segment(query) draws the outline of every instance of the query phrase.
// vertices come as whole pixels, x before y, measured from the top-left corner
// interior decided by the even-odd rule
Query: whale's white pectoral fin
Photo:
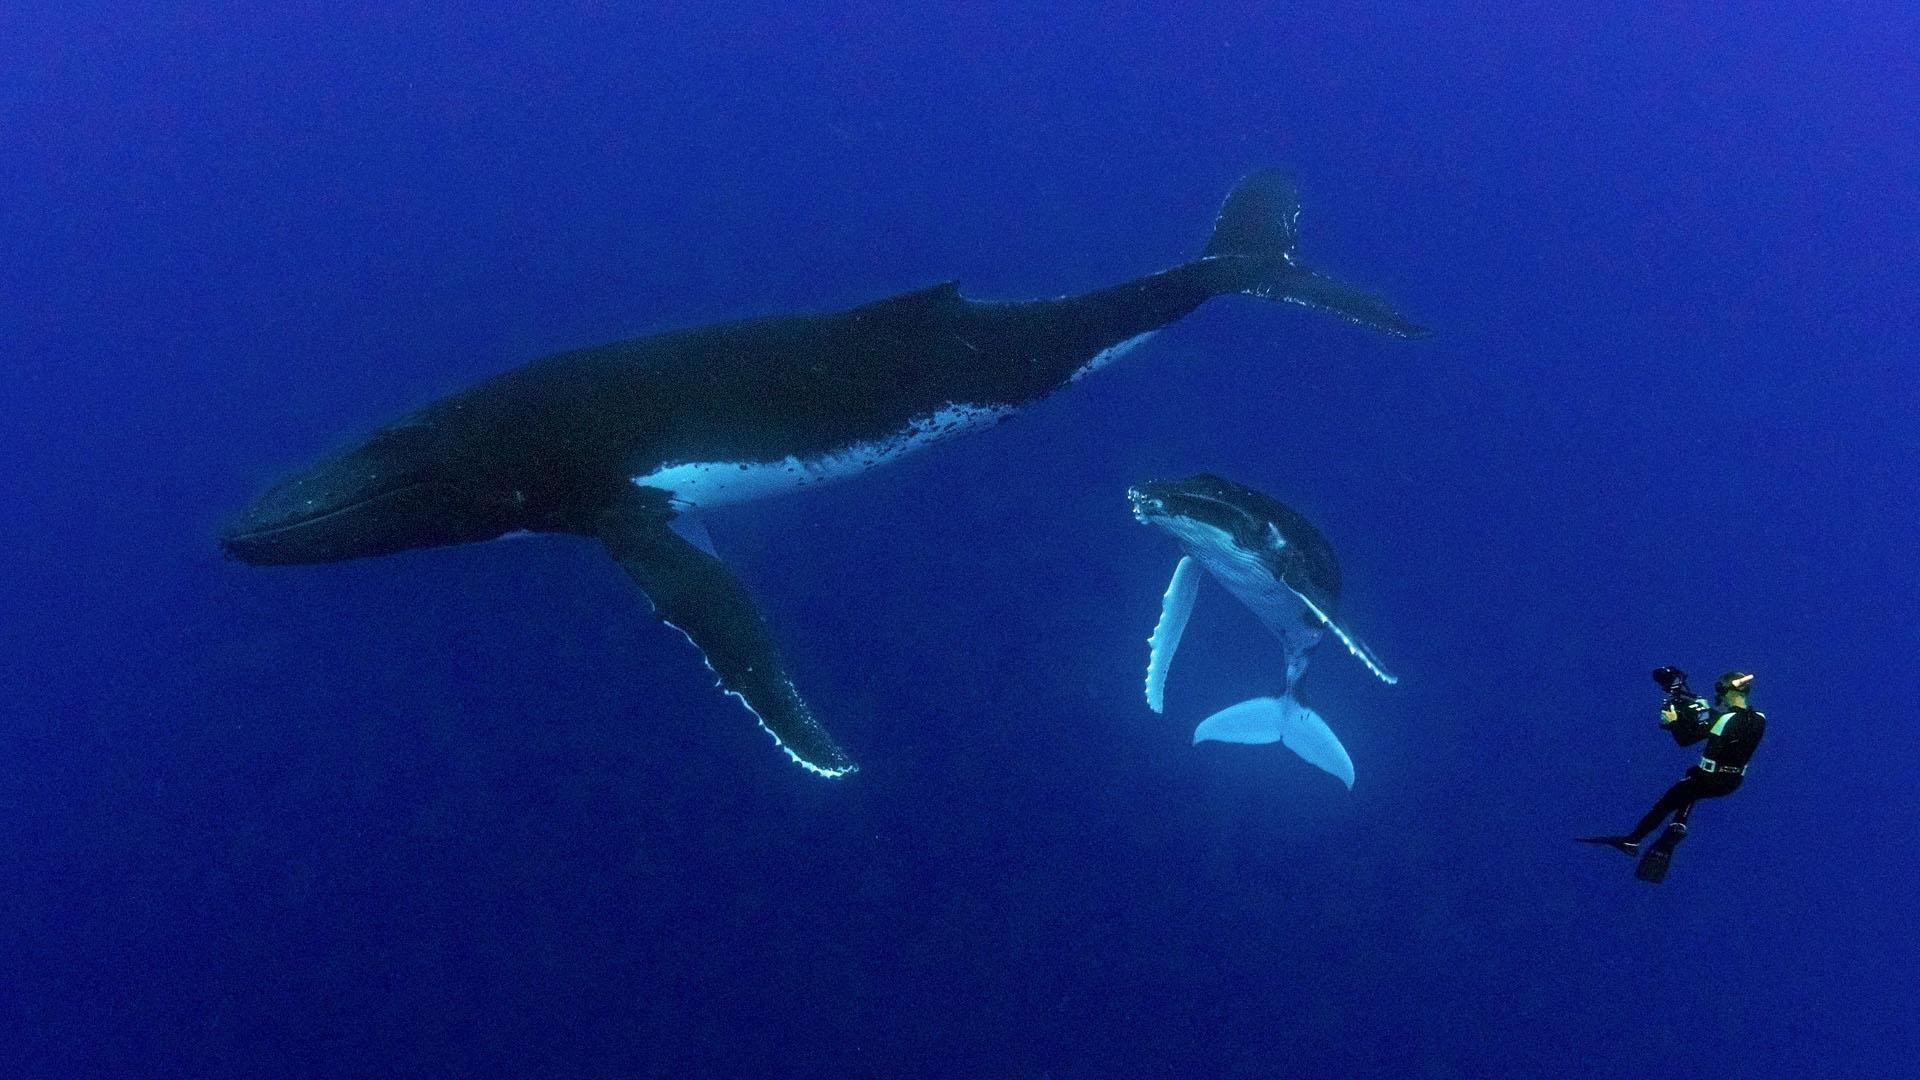
[[[1321,608],[1298,590],[1287,584],[1288,589],[1300,600],[1323,626],[1335,635],[1350,653],[1378,678],[1386,684],[1393,685],[1399,681],[1398,677],[1386,671],[1369,648],[1355,636],[1331,620]]]
[[[1164,712],[1164,690],[1168,671],[1191,613],[1203,570],[1192,557],[1183,556],[1177,566],[1164,596],[1160,618],[1149,640],[1150,654],[1146,683],[1146,696],[1149,707],[1156,713]]]
[[[1361,661],[1365,667],[1383,682],[1389,685],[1396,685],[1399,680],[1398,676],[1386,671],[1370,648],[1356,636],[1337,626],[1332,628],[1337,637],[1346,645],[1351,654]]]
[[[664,499],[636,491],[604,513],[599,523],[599,536],[608,551],[645,594],[662,620],[680,631],[698,648],[724,691],[744,704],[785,753],[811,772],[828,777],[844,776],[858,768],[817,721],[796,688],[763,620],[745,590],[721,562],[678,534],[670,525]]]
[[[1310,764],[1337,777],[1351,790],[1354,782],[1354,771],[1350,758],[1341,743],[1319,715],[1289,695],[1283,698],[1262,697],[1245,701],[1213,714],[1196,727],[1193,742],[1218,741],[1246,744],[1266,744],[1279,741]]]

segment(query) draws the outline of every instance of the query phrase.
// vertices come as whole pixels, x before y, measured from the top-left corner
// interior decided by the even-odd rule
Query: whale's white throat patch
[[[1190,553],[1200,561],[1215,578],[1248,607],[1263,616],[1271,613],[1276,606],[1289,609],[1277,619],[1283,621],[1293,618],[1300,609],[1294,597],[1275,578],[1272,566],[1258,553],[1241,547],[1230,533],[1191,519],[1175,519],[1167,529],[1181,539]]]
[[[806,458],[792,455],[772,462],[702,461],[667,464],[647,474],[631,476],[633,485],[668,491],[676,508],[691,510],[746,502],[845,478],[891,462],[934,443],[992,424],[1013,412],[1011,406],[950,403],[928,414],[911,420],[902,430],[882,440],[856,443],[824,455]]]
[[[1257,553],[1240,547],[1229,533],[1192,518],[1159,517],[1150,520],[1180,539],[1187,552],[1282,639],[1287,650],[1290,687],[1304,669],[1306,651],[1318,643],[1320,631],[1298,621],[1301,614],[1311,615],[1315,625],[1334,635],[1351,655],[1379,679],[1391,686],[1400,680],[1386,669],[1365,644],[1336,621],[1316,601],[1274,576],[1272,566]],[[1284,550],[1285,540],[1275,525],[1269,523],[1267,541],[1276,550]]]

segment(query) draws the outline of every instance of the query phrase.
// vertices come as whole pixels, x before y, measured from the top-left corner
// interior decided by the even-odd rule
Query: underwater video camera
[[[1652,679],[1665,690],[1669,699],[1694,697],[1688,685],[1686,673],[1674,666],[1661,666],[1652,672]]]

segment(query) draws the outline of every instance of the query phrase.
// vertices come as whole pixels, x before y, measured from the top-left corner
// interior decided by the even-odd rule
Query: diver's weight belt
[[[1703,772],[1718,775],[1743,776],[1748,766],[1721,764],[1702,756],[1697,767]]]

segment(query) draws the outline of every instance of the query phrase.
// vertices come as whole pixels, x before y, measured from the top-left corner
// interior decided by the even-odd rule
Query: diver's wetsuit
[[[1696,800],[1726,796],[1739,788],[1747,766],[1765,731],[1765,715],[1749,708],[1722,708],[1709,710],[1705,698],[1676,698],[1662,712],[1662,725],[1670,731],[1678,745],[1687,746],[1706,738],[1707,742],[1700,765],[1689,768],[1685,777],[1668,790],[1626,838],[1627,843],[1637,843],[1654,831],[1669,814],[1684,825]]]

